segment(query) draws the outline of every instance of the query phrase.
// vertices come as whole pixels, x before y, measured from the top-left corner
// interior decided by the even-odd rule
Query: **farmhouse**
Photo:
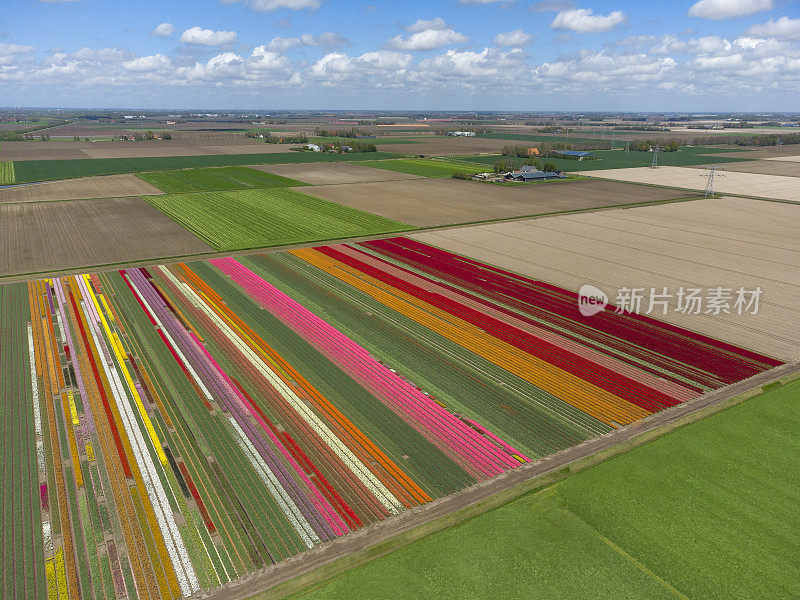
[[[473,137],[477,134],[476,133],[472,131],[454,131],[449,133],[450,136],[461,137]]]
[[[312,151],[316,152],[320,152],[321,151],[321,147],[319,145],[310,143],[305,145],[305,148]]]
[[[504,177],[505,180],[510,181],[514,181],[525,182],[564,178],[563,173],[555,172],[533,171],[526,171],[519,171],[507,173]]]

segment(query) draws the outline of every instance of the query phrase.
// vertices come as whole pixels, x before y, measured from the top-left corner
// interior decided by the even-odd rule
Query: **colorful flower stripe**
[[[776,364],[772,359],[657,322],[604,314],[596,321],[577,318],[571,293],[402,238],[274,254],[47,279],[0,288],[0,396],[5,449],[4,558],[1,597],[178,599],[198,594],[357,529],[432,500]]]
[[[415,423],[425,429],[427,435],[446,447],[449,453],[480,476],[490,476],[519,464],[475,433],[424,394],[369,356],[369,353],[287,296],[244,267],[232,258],[224,259],[212,259],[212,263],[231,277],[272,312],[357,380],[384,401],[391,404],[411,423]]]
[[[559,399],[564,403],[575,407],[608,425],[628,424],[651,413],[650,412],[550,364],[492,336],[482,329],[384,282],[364,273],[345,262],[341,262],[317,250],[298,250],[291,253],[323,269],[329,270],[332,275],[360,289],[392,309],[516,375]]]
[[[540,281],[530,279],[406,238],[393,238],[360,244],[364,247],[390,257],[449,282],[469,289],[483,296],[517,308],[527,307],[531,314],[541,315],[543,310],[594,330],[596,336],[603,334],[622,339],[655,354],[673,358],[702,373],[710,373],[724,384],[751,376],[765,369],[780,365],[780,361],[658,320],[645,315],[631,314],[617,314],[613,306],[608,306],[605,311],[588,319],[581,317],[578,311],[577,294]]]

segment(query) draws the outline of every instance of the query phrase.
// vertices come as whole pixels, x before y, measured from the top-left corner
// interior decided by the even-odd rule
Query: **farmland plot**
[[[303,186],[303,182],[249,168],[241,167],[222,167],[220,168],[194,169],[149,172],[140,174],[139,178],[155,186],[166,193],[173,193],[207,191],[217,191],[274,187]]]
[[[95,200],[78,200],[59,202],[0,203],[0,275],[8,275],[74,268],[173,256],[183,256],[212,251],[211,247],[175,223],[165,215],[139,197]]]
[[[383,160],[375,162],[369,162],[361,163],[365,166],[382,169],[426,177],[449,177],[456,171],[469,174],[480,173],[487,169],[482,165],[474,165],[452,161],[445,161],[418,159],[397,159],[395,160]]]
[[[273,188],[260,190],[169,195],[148,197],[149,202],[219,250],[228,250],[316,241],[413,229],[408,225],[301,193],[293,189]]]
[[[13,202],[34,202],[119,197],[156,194],[162,193],[159,189],[132,175],[113,175],[111,176],[89,177],[67,180],[20,185],[0,190],[0,203]]]
[[[607,181],[564,181],[532,185],[523,184],[513,187],[441,178],[427,178],[407,181],[387,181],[339,185],[320,185],[308,190],[313,195],[348,206],[419,226],[430,226],[545,214],[668,200],[692,196],[687,192]]]

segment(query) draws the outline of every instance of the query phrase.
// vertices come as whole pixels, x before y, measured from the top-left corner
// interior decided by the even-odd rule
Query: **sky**
[[[0,15],[0,106],[172,109],[315,110],[615,111],[737,111],[800,111],[800,2],[788,0],[602,0],[410,0],[404,1],[300,0],[3,0]]]

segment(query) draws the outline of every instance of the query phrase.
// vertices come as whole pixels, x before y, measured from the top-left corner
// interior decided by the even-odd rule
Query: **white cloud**
[[[772,19],[765,23],[754,25],[747,30],[748,35],[760,37],[771,37],[790,40],[800,40],[800,19],[792,19],[786,16],[783,16],[776,20]]]
[[[351,57],[341,52],[333,52],[327,54],[312,65],[308,72],[311,77],[323,80],[323,85],[330,85],[347,81],[368,79],[373,76],[379,78],[382,84],[398,78],[402,79],[411,62],[411,55],[385,50],[381,50],[373,52],[368,52],[356,57]]]
[[[182,43],[209,46],[227,46],[236,42],[237,38],[237,33],[233,31],[216,31],[195,26],[184,31],[180,39]]]
[[[420,19],[405,29],[409,32],[420,32],[428,30],[440,30],[449,29],[445,22],[441,17],[436,17],[436,18],[429,20]]]
[[[249,68],[262,72],[267,71],[278,71],[287,69],[290,65],[290,61],[285,57],[273,51],[268,50],[265,46],[262,45],[255,48],[252,52],[248,60],[248,64]]]
[[[170,23],[165,22],[158,25],[151,33],[152,36],[157,37],[169,37],[173,33],[175,29],[174,25]]]
[[[528,45],[533,41],[534,37],[520,29],[499,34],[494,39],[494,43],[499,46],[510,47],[522,47]]]
[[[14,55],[25,54],[34,51],[35,48],[31,46],[15,44],[4,43],[0,43],[0,55]]]
[[[448,27],[442,18],[438,17],[431,20],[419,20],[405,29],[412,34],[406,38],[398,35],[387,42],[387,46],[392,49],[407,51],[419,51],[432,50],[448,45],[468,43],[469,39],[464,35]]]
[[[713,20],[718,20],[746,16],[760,12],[771,10],[774,6],[773,0],[700,0],[689,8],[688,15],[690,16]]]
[[[167,57],[159,53],[155,55],[141,57],[128,61],[122,62],[122,67],[129,71],[140,73],[146,73],[164,70],[172,66],[171,60]]]
[[[623,12],[619,11],[614,11],[605,16],[601,15],[594,15],[592,9],[573,9],[559,12],[549,27],[555,29],[572,31],[578,33],[596,33],[609,31],[627,22],[627,20]]]
[[[271,50],[277,52],[284,52],[290,49],[302,46],[312,47],[316,46],[331,49],[339,47],[352,45],[348,39],[338,33],[328,32],[324,32],[316,37],[310,34],[304,34],[299,37],[288,37],[290,38],[278,37],[272,39],[267,46]]]
[[[321,6],[321,0],[244,0],[244,4],[259,12],[269,12],[280,9],[298,10],[307,9],[315,10]],[[223,3],[228,4],[238,3],[240,0],[221,0]]]

